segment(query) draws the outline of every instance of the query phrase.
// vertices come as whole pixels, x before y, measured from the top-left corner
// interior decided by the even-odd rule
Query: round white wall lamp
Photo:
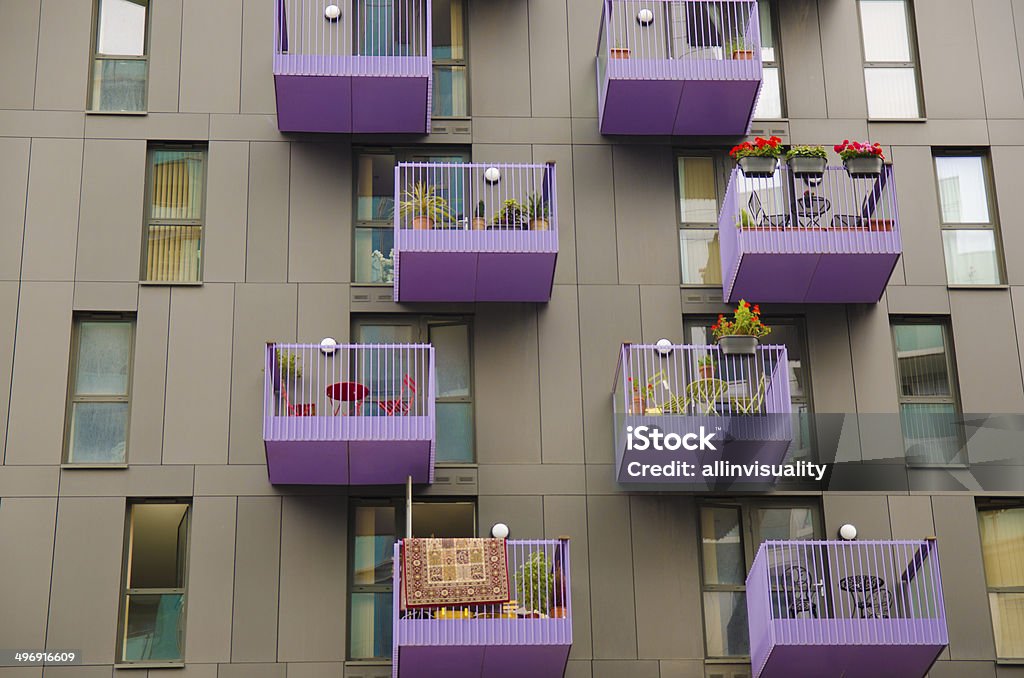
[[[509,527],[503,523],[497,523],[492,526],[491,531],[491,537],[499,539],[507,539],[510,533]]]
[[[839,529],[838,533],[840,538],[845,541],[852,541],[856,539],[857,535],[857,528],[851,524],[844,524]]]
[[[672,353],[673,347],[672,342],[668,339],[663,338],[658,340],[655,345],[655,349],[660,356],[666,357]]]
[[[483,175],[484,179],[487,184],[496,184],[500,181],[501,177],[501,171],[496,167],[490,167],[485,170]]]
[[[337,343],[334,339],[330,337],[325,337],[320,343],[320,351],[325,355],[330,355],[336,352],[337,348]]]
[[[324,11],[324,15],[327,20],[331,22],[335,22],[339,20],[341,14],[341,10],[339,6],[334,4],[329,4],[331,5],[327,5]]]
[[[646,27],[651,25],[654,21],[654,15],[651,9],[644,8],[639,11],[637,15],[637,22],[642,26]]]

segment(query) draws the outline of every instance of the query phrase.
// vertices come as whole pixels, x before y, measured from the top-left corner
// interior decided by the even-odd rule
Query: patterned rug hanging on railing
[[[507,558],[506,541],[501,539],[467,538],[407,538],[402,541],[401,599],[403,607],[418,608],[460,605],[505,603],[510,600],[510,587]]]

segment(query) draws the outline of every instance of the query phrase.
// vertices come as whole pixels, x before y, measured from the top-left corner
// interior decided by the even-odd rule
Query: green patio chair
[[[747,416],[761,412],[764,404],[768,382],[768,378],[766,374],[762,374],[759,383],[758,387],[753,396],[749,397],[730,397],[730,403],[735,413]]]

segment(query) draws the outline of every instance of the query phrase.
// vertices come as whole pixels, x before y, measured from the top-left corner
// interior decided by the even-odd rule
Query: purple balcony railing
[[[772,178],[749,178],[735,167],[720,211],[719,232],[724,297],[733,304],[743,298],[760,302],[831,303],[876,303],[882,295],[902,251],[893,168],[887,165],[879,178],[851,178],[843,167],[829,167],[821,179],[798,178],[785,166],[780,167]]]
[[[393,0],[383,3],[372,0],[354,0],[349,3],[334,3],[327,0],[276,0],[273,71],[275,78],[279,130],[297,132],[386,133],[429,133],[431,105],[431,0]],[[327,19],[325,11],[329,5],[341,6],[340,15],[334,20]]]
[[[405,483],[410,475],[417,484],[433,482],[435,430],[435,371],[433,347],[426,345],[337,345],[332,352],[317,345],[268,343],[265,356],[264,438],[270,482],[277,484],[379,485]]]
[[[762,80],[761,41],[756,0],[604,0],[597,55],[597,67],[600,125],[602,134],[655,135],[735,135],[748,133]]]
[[[555,164],[487,164],[400,163],[395,170],[395,190],[394,273],[394,297],[396,301],[484,301],[547,302],[550,298],[558,249],[558,218]]]
[[[528,676],[532,678],[563,678],[572,641],[571,563],[568,539],[553,540],[507,540],[510,581],[519,612],[510,605],[470,605],[441,611],[430,609],[401,609],[401,589],[400,544],[395,544],[393,678],[436,678],[442,676],[491,678],[495,676]],[[528,591],[536,580],[518,574],[525,562],[541,552],[550,576],[540,579],[539,597]],[[544,608],[529,617],[520,598],[537,597]]]
[[[719,346],[676,345],[662,349],[652,345],[623,344],[613,386],[613,408],[615,435],[617,480],[625,484],[666,484],[691,484],[685,477],[641,474],[644,465],[683,463],[701,465],[717,462],[778,464],[783,460],[792,438],[791,404],[786,346],[760,345],[753,355],[724,355]],[[635,436],[630,450],[630,432],[636,432],[640,426],[678,436],[712,434],[714,448],[666,450],[638,449],[640,442]],[[692,482],[703,482],[699,469]]]
[[[768,541],[761,545],[745,584],[753,678],[819,678],[827,675],[848,678],[923,678],[948,642],[937,548],[934,538],[920,541]]]

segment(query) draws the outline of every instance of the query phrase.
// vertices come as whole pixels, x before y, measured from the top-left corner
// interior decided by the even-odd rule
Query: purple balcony
[[[717,345],[705,346],[680,345],[661,347],[649,345],[623,344],[613,387],[613,406],[618,483],[655,490],[671,489],[669,485],[689,486],[709,483],[701,471],[706,464],[780,464],[784,459],[793,436],[787,353],[785,346],[761,345],[753,355],[725,355]],[[642,431],[647,439],[656,430],[667,438],[672,433],[692,448],[655,450],[638,437]],[[681,475],[681,464],[689,464],[695,475]],[[652,470],[652,466],[675,469],[673,474]],[[700,447],[701,434],[711,439],[710,446]],[[737,482],[765,482],[759,479],[736,478]]]
[[[749,178],[735,168],[720,212],[719,231],[724,298],[734,303],[741,299],[765,302],[824,303],[878,303],[902,251],[893,168],[887,165],[878,178],[851,178],[842,167],[829,167],[821,179],[798,178],[783,165],[772,178]]]
[[[605,0],[597,56],[600,129],[603,134],[642,135],[739,135],[748,133],[762,81],[761,44],[756,0]]]
[[[394,567],[394,611],[393,678],[563,678],[572,641],[571,566],[568,539],[555,540],[508,540],[508,565],[514,599],[525,599],[523,587],[532,586],[532,579],[523,579],[524,584],[517,584],[516,575],[527,559],[539,552],[543,553],[543,561],[549,564],[549,577],[540,578],[539,600],[543,609],[528,616],[522,600],[517,600],[518,613],[509,605],[459,606],[457,610],[401,609],[401,567]],[[394,554],[396,564],[400,562],[400,545],[396,543]]]
[[[555,163],[539,165],[485,164],[400,163],[395,171],[395,197],[394,266],[394,299],[403,302],[545,302],[550,299],[558,247],[558,229]]]
[[[761,545],[745,584],[753,678],[819,678],[826,675],[850,678],[923,678],[948,642],[937,549],[934,539],[918,541],[769,541]]]
[[[431,0],[395,0],[385,3],[363,0],[337,4],[342,8],[337,18],[329,19],[325,12],[330,3],[323,0],[277,0],[274,39],[274,71],[279,130],[288,132],[383,133],[429,133],[431,106]]]
[[[337,345],[332,349],[318,345],[268,344],[265,358],[264,437],[270,482],[276,484],[359,485],[404,484],[410,475],[415,483],[433,482],[435,430],[435,373],[433,348],[428,345]]]

